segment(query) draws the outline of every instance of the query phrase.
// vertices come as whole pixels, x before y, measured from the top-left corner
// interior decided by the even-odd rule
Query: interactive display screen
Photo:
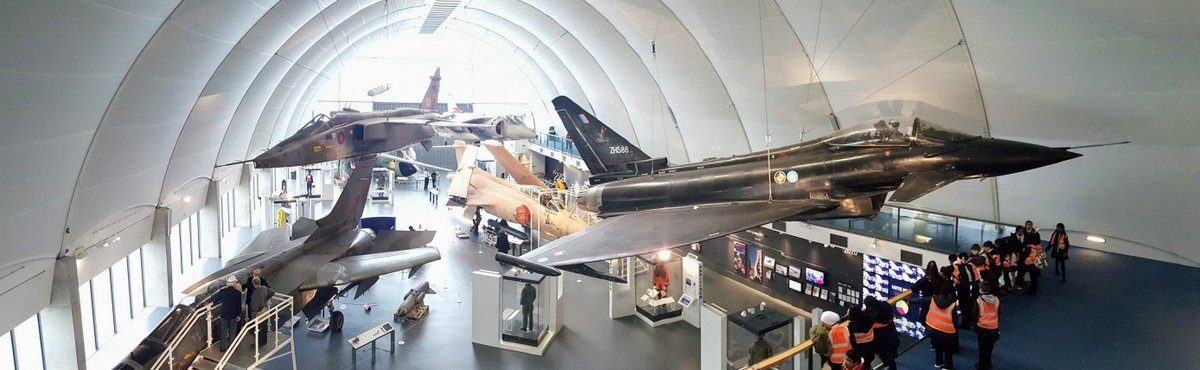
[[[825,283],[825,273],[820,271],[810,268],[805,267],[805,280],[818,286],[823,286]]]
[[[918,266],[906,263],[869,255],[863,255],[863,296],[873,296],[880,300],[885,300],[909,290],[915,282],[924,276],[924,271]],[[925,338],[925,330],[922,315],[915,303],[901,301],[896,304],[896,317],[895,321],[898,332],[904,335],[917,339]]]

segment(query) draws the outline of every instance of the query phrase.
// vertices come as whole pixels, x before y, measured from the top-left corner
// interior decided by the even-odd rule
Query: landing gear
[[[344,321],[344,314],[340,311],[333,311],[330,317],[330,332],[341,332],[343,327]]]

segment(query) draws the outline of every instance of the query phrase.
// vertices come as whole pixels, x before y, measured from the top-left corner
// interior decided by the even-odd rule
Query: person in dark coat
[[[439,188],[439,184],[438,183],[439,177],[438,172],[434,171],[435,172],[432,172],[430,176],[432,177],[431,182],[432,180],[432,185],[434,189],[438,189]]]
[[[527,331],[531,331],[534,329],[533,314],[533,305],[536,300],[537,295],[536,288],[531,284],[526,283],[522,289],[519,302],[522,308],[522,330]]]
[[[864,364],[868,364],[874,361],[875,357],[875,340],[866,341],[859,339],[863,336],[870,332],[873,337],[873,323],[860,306],[853,306],[849,308],[846,317],[848,324],[848,328],[851,335],[852,343],[852,347]]]
[[[248,278],[246,282],[241,285],[244,290],[245,302],[248,307],[250,305],[251,297],[256,287],[253,283],[254,278],[258,278],[260,281],[262,286],[270,287],[267,281],[262,275],[262,270],[259,268],[255,268],[252,273],[252,275]]]
[[[213,302],[218,304],[218,315],[220,331],[220,337],[219,348],[221,352],[225,352],[230,346],[232,341],[236,335],[238,330],[238,323],[241,319],[242,315],[242,302],[243,304],[242,292],[240,288],[236,277],[230,275],[225,282],[228,284],[214,295]]]
[[[424,190],[427,191],[429,190],[430,180],[431,180],[429,175],[426,175],[424,178]]]
[[[883,368],[893,370],[897,369],[896,360],[900,343],[896,327],[893,307],[885,301],[881,301],[869,295],[864,301],[866,307],[864,311],[865,316],[871,321],[872,325],[876,353],[883,364]]]
[[[1069,256],[1070,243],[1063,223],[1058,223],[1054,231],[1050,237],[1049,242],[1050,256],[1054,259],[1055,273],[1056,276],[1061,276],[1061,282],[1066,283],[1066,267],[1065,263]]]
[[[913,299],[916,317],[923,317],[933,297],[946,282],[942,279],[936,261],[929,261],[926,266],[924,276],[912,285],[911,289],[914,293],[916,298]]]
[[[507,232],[500,230],[497,237],[496,243],[496,247],[499,253],[508,254],[511,249],[511,244],[508,238]]]

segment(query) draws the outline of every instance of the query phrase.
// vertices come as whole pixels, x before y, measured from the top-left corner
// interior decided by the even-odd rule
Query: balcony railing
[[[570,139],[554,135],[544,134],[539,134],[538,138],[531,140],[536,144],[577,157],[580,157],[578,149]]]
[[[874,219],[845,219],[812,221],[811,224],[842,230],[940,252],[949,253],[968,252],[972,244],[982,245],[984,241],[995,240],[1015,232],[1015,226],[892,206],[884,206]]]

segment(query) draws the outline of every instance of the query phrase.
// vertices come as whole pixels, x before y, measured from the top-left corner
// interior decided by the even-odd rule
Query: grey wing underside
[[[608,218],[581,231],[556,240],[542,247],[520,256],[525,260],[539,264],[558,267],[588,263],[638,255],[700,242],[759,226],[792,216],[826,211],[836,207],[836,202],[817,200],[753,202],[726,203],[661,209],[627,214]]]

